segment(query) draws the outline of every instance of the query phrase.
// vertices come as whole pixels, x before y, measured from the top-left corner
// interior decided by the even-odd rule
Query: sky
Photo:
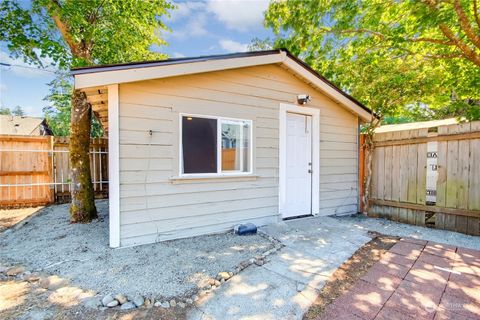
[[[263,13],[267,8],[269,0],[206,0],[202,1],[174,1],[178,8],[171,11],[171,18],[162,18],[166,25],[170,28],[172,32],[165,32],[161,35],[168,43],[167,47],[152,48],[153,50],[167,53],[171,58],[197,56],[247,51],[247,46],[255,36],[261,39],[273,36],[271,31],[263,28]],[[0,47],[0,62],[14,65],[10,67],[0,66],[0,106],[12,108],[19,105],[31,116],[42,116],[42,109],[49,104],[43,99],[48,93],[49,88],[47,84],[54,78],[54,74],[50,71],[39,70],[31,67],[20,59],[14,59],[10,57],[6,44],[2,43]]]

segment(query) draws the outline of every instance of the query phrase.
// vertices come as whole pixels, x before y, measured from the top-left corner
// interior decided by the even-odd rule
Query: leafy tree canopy
[[[21,106],[17,106],[12,109],[11,109],[8,107],[0,107],[0,115],[7,115],[20,116],[24,116],[26,115],[22,107]]]
[[[272,2],[265,15],[265,22],[277,35],[275,47],[286,47],[328,78],[366,104],[381,116],[403,118],[412,120],[454,116],[465,116],[472,119],[480,119],[480,89],[480,21],[477,0],[434,0],[396,1],[374,0],[347,1],[339,0],[286,0]]]
[[[62,70],[86,65],[116,63],[142,60],[163,59],[166,55],[151,51],[151,45],[166,45],[159,35],[159,31],[166,28],[161,19],[172,6],[167,0],[152,0],[148,1],[136,0],[93,0],[85,1],[63,0],[33,0],[28,6],[18,1],[5,0],[0,3],[0,41],[5,41],[12,56],[22,58],[28,62],[43,68],[47,62]],[[47,120],[55,135],[70,135],[70,116],[72,84],[65,72],[59,72],[56,79],[50,83],[50,94],[45,98],[54,106],[49,106],[44,109]],[[92,136],[101,136],[102,131],[97,120],[93,117],[92,128]]]
[[[160,59],[165,56],[150,50],[151,45],[165,45],[164,41],[158,36],[158,32],[166,27],[160,19],[172,6],[167,0],[152,0],[148,1],[136,0],[90,0],[86,1],[64,0],[33,0],[28,7],[14,0],[3,0],[0,6],[0,41],[5,41],[11,54],[15,57],[21,57],[26,61],[40,66],[44,66],[44,58],[48,58],[62,69],[96,64],[117,63],[139,60]]]
[[[49,83],[50,91],[48,95],[43,99],[51,104],[43,109],[47,123],[55,136],[70,136],[71,99],[73,85],[70,77],[60,74],[56,78]],[[91,137],[102,137],[104,133],[101,125],[97,119],[93,116],[92,120]]]

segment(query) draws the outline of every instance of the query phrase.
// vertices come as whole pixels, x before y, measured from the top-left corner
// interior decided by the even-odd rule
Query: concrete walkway
[[[295,220],[265,227],[260,230],[281,241],[286,246],[276,254],[270,257],[263,266],[251,266],[234,277],[209,296],[192,311],[188,315],[187,319],[260,319],[264,320],[273,319],[301,319],[331,274],[360,247],[371,239],[365,231],[359,231],[357,227],[352,224],[345,224],[337,219],[328,217]]]
[[[480,238],[452,232],[407,225],[386,220],[361,217],[353,218],[317,217],[294,220],[264,227],[260,230],[281,241],[286,246],[275,254],[269,257],[263,266],[251,266],[232,278],[213,293],[204,297],[196,307],[188,313],[187,319],[263,319],[301,319],[331,274],[358,249],[371,239],[368,235],[369,230],[392,235],[448,243],[454,245],[475,248],[480,247]]]

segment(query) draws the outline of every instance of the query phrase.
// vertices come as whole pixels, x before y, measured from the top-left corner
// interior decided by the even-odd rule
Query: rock
[[[160,301],[156,301],[154,304],[155,307],[160,307],[161,306],[161,302]]]
[[[192,298],[193,301],[195,302],[199,300],[199,297],[197,295],[193,295]]]
[[[23,279],[24,281],[31,282],[39,281],[40,277],[36,274],[30,274],[23,277]]]
[[[220,287],[220,283],[221,284],[219,280],[215,280],[214,283],[214,285],[218,287],[219,285]]]
[[[300,292],[304,290],[305,289],[305,285],[301,283],[297,283],[296,289],[298,293],[299,292]]]
[[[96,309],[102,306],[102,303],[99,298],[93,297],[92,298],[86,299],[84,303],[85,307],[92,309]]]
[[[251,264],[255,263],[255,259],[253,258],[252,258],[248,260],[249,264]]]
[[[220,283],[224,283],[225,281],[225,279],[223,277],[220,281]]]
[[[231,277],[235,274],[233,272],[228,272],[229,276]]]
[[[260,259],[256,259],[255,262],[256,265],[258,266],[262,266],[264,264],[264,260]]]
[[[212,278],[208,279],[208,281],[209,285],[213,285],[211,286],[215,285],[215,282],[216,280]]]
[[[122,304],[120,308],[122,310],[127,310],[134,309],[136,307],[134,303],[132,302],[127,302],[123,304]]]
[[[167,301],[165,301],[160,304],[162,308],[170,308],[170,303]]]
[[[180,308],[185,308],[186,306],[187,305],[183,302],[179,302],[178,305]]]
[[[204,287],[204,290],[209,290],[213,287],[210,285],[208,285]]]
[[[119,305],[119,302],[116,300],[112,300],[114,301],[109,302],[106,306],[110,308]]]
[[[244,260],[246,261],[242,261],[240,264],[241,269],[242,267],[242,270],[249,266],[250,264],[249,260]]]
[[[25,270],[25,268],[21,266],[16,266],[9,268],[6,272],[7,276],[15,276],[19,274],[24,272]]]
[[[172,301],[171,299],[169,303],[171,307],[175,307],[177,303],[176,302],[173,298]]]
[[[39,282],[40,287],[45,288],[43,289],[47,289],[49,285],[49,279],[47,278],[42,277]]]
[[[145,301],[143,297],[141,296],[135,296],[134,300],[133,298],[133,303],[138,307],[139,307],[143,305]]]
[[[151,304],[151,300],[147,298],[146,300],[145,298],[144,304],[145,306],[149,306]]]
[[[102,303],[105,307],[106,306],[114,300],[114,299],[111,295],[107,295],[102,299]],[[117,302],[118,304],[118,301]]]
[[[227,272],[220,272],[218,275],[220,278],[221,279],[227,280],[231,277],[229,273]]]
[[[121,294],[117,294],[114,298],[116,300],[121,304],[123,305],[124,304],[128,301],[125,295]]]
[[[186,304],[190,305],[193,304],[193,300],[189,298],[188,298],[185,300]]]
[[[55,275],[51,276],[45,277],[40,277],[40,281],[39,284],[42,288],[51,290],[53,291],[65,286],[68,284],[68,281]]]

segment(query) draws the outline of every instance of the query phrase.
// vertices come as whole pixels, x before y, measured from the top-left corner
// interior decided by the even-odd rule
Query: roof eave
[[[112,65],[88,67],[72,69],[71,72],[75,79],[75,88],[80,89],[111,85],[111,84],[132,82],[153,79],[216,71],[271,64],[282,64],[305,79],[307,82],[311,83],[328,95],[354,112],[364,121],[370,121],[372,117],[371,110],[355,99],[340,89],[309,66],[285,49],[231,54],[190,58],[183,58],[149,62],[142,62]]]

